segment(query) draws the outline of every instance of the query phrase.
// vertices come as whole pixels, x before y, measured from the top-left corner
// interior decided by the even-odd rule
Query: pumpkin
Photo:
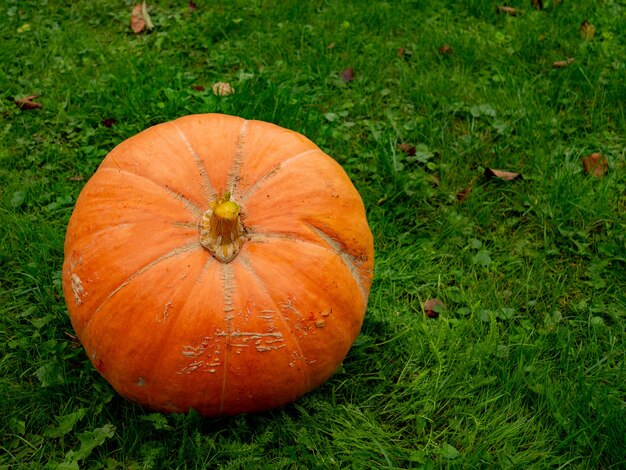
[[[111,151],[82,190],[68,224],[62,284],[72,325],[91,362],[119,394],[150,409],[186,413],[190,408],[207,417],[265,410],[288,404],[326,381],[341,363],[358,334],[364,317],[373,273],[373,242],[361,198],[341,166],[304,136],[272,124],[219,114],[191,115],[150,128],[126,140]]]

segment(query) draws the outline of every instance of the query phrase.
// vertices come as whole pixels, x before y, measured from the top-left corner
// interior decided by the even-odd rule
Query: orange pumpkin
[[[80,194],[68,226],[63,271],[64,292],[73,327],[94,366],[121,395],[147,407],[168,412],[185,412],[192,408],[207,416],[253,412],[286,405],[324,382],[338,367],[361,329],[373,272],[373,243],[361,199],[343,169],[304,136],[268,123],[217,114],[188,116],[153,127],[121,143],[106,158]]]

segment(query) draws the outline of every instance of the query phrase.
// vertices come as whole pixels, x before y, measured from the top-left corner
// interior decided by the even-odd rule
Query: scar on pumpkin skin
[[[73,273],[71,277],[71,288],[74,295],[75,301],[77,305],[81,305],[83,302],[81,297],[85,295],[85,291],[80,278],[77,274]]]
[[[167,320],[169,313],[170,310],[173,304],[173,302],[171,301],[166,303],[163,312],[159,315],[156,316],[156,321],[159,323],[163,323]]]
[[[204,364],[204,363],[203,359],[199,361],[195,361],[191,363],[177,372],[178,375],[189,374],[197,370]]]
[[[223,285],[222,291],[223,293],[223,309],[225,316],[225,320],[228,337],[226,343],[225,353],[223,363],[223,373],[219,409],[220,413],[224,409],[224,405],[226,397],[227,383],[229,360],[229,338],[233,331],[233,327],[232,322],[234,318],[233,313],[234,308],[233,303],[233,298],[235,286],[235,276],[233,268],[230,264],[221,264],[221,278]]]
[[[273,313],[277,315],[265,315],[270,320],[274,320],[276,316],[283,325],[286,331],[291,334],[295,348],[292,354],[295,355],[305,362],[307,362],[306,358],[297,337],[295,332],[293,331],[284,315],[281,314],[282,310],[279,306],[279,304],[272,296],[269,290],[257,272],[248,258],[244,254],[244,256],[239,257],[239,261],[271,302],[275,304],[276,308],[275,310],[267,309],[262,311],[261,313]],[[306,379],[307,387],[310,387],[311,381],[310,371],[307,368]]]
[[[216,336],[221,337],[227,337],[229,341],[230,346],[234,348],[247,348],[253,346],[257,351],[262,352],[280,349],[286,347],[282,333],[278,332],[270,332],[266,333],[260,332],[236,331],[229,334],[225,332],[216,333]]]

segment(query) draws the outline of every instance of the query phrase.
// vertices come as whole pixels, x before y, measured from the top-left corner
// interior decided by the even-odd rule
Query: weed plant
[[[626,181],[624,167],[626,143],[626,1],[508,1],[518,14],[501,13],[492,0],[372,0],[183,2],[155,1],[147,4],[155,29],[134,35],[129,28],[130,1],[1,0],[0,13],[0,468],[156,468],[624,468],[626,464],[626,401],[625,344],[626,298]],[[376,246],[375,279],[362,332],[339,371],[322,387],[279,411],[217,419],[152,413],[121,399],[97,373],[73,337],[62,294],[60,277],[66,224],[81,188],[111,148],[145,128],[189,113],[220,112],[269,121],[307,135],[345,167],[364,199]],[[601,178],[586,174],[579,159],[597,151],[609,162]],[[513,182],[484,176],[486,167],[521,173]],[[230,82],[236,93],[217,97],[210,88],[215,82]],[[442,301],[434,319],[426,316],[422,304],[430,298]],[[43,107],[26,110],[14,101],[32,95]]]

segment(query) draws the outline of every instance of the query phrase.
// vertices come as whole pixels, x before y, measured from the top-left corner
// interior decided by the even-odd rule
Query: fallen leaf
[[[409,156],[415,156],[416,152],[416,148],[414,145],[407,143],[402,143],[397,146],[398,149]]]
[[[576,60],[572,57],[562,61],[557,61],[553,62],[552,67],[555,68],[563,68],[568,66],[574,62]]]
[[[29,110],[33,109],[42,108],[43,104],[33,101],[35,99],[39,96],[37,95],[30,95],[22,98],[15,99],[15,104],[23,110]]]
[[[531,0],[531,3],[533,7],[537,10],[542,10],[544,5],[543,4],[543,0]]]
[[[217,96],[227,96],[233,94],[235,91],[233,87],[228,83],[224,82],[217,82],[212,85],[212,89],[213,93]]]
[[[341,72],[340,75],[343,82],[348,83],[354,80],[354,71],[352,67],[348,67]]]
[[[496,178],[504,180],[511,181],[521,178],[521,176],[519,173],[487,168],[484,171],[485,176],[488,178]]]
[[[115,118],[106,118],[101,121],[101,123],[102,125],[107,128],[111,128],[117,122]]]
[[[133,33],[137,34],[144,30],[146,26],[145,20],[143,18],[141,14],[142,7],[140,3],[133,8],[131,15],[131,19],[130,23]]]
[[[65,335],[69,338],[70,342],[70,347],[73,349],[77,349],[77,348],[81,347],[81,344],[77,337],[71,333],[65,332]]]
[[[401,58],[408,59],[413,55],[413,52],[410,50],[404,47],[401,47],[397,49],[397,56]]]
[[[154,24],[152,22],[149,14],[147,10],[147,6],[145,1],[141,3],[134,6],[131,13],[131,19],[130,23],[132,31],[137,34],[145,30],[150,30],[154,28]]]
[[[581,33],[582,38],[588,41],[592,40],[594,37],[596,32],[596,28],[586,20],[584,20],[581,24],[579,29],[580,35]]]
[[[195,84],[197,85],[192,85],[191,88],[197,91],[201,91],[199,92],[205,91],[205,87],[203,85]]]
[[[589,155],[581,159],[585,173],[590,174],[597,177],[602,177],[608,168],[608,160],[601,154],[596,152]]]
[[[448,55],[452,54],[453,51],[450,45],[448,44],[443,44],[438,50],[439,54],[444,55]]]
[[[326,47],[329,50],[333,49],[336,45],[336,43],[334,42],[329,43]]]
[[[188,9],[193,12],[194,11],[196,11],[198,7],[197,6],[193,0],[190,0],[188,3]]]
[[[428,299],[423,305],[424,312],[427,317],[432,318],[437,318],[441,311],[445,310],[445,306],[441,300],[434,298],[436,299]]]
[[[497,8],[500,13],[502,13],[507,14],[511,16],[515,16],[523,13],[524,12],[513,7],[505,6],[498,5]]]
[[[468,197],[471,192],[474,186],[470,186],[466,188],[458,192],[457,191],[456,197],[459,202],[463,202]]]
[[[463,202],[469,195],[473,189],[473,187],[478,177],[479,176],[475,176],[470,182],[466,188],[458,192],[457,191],[456,197],[459,202]]]
[[[421,143],[412,148],[408,149],[413,153],[410,155],[411,159],[421,163],[426,164],[434,157],[438,154],[430,150],[426,144]]]

